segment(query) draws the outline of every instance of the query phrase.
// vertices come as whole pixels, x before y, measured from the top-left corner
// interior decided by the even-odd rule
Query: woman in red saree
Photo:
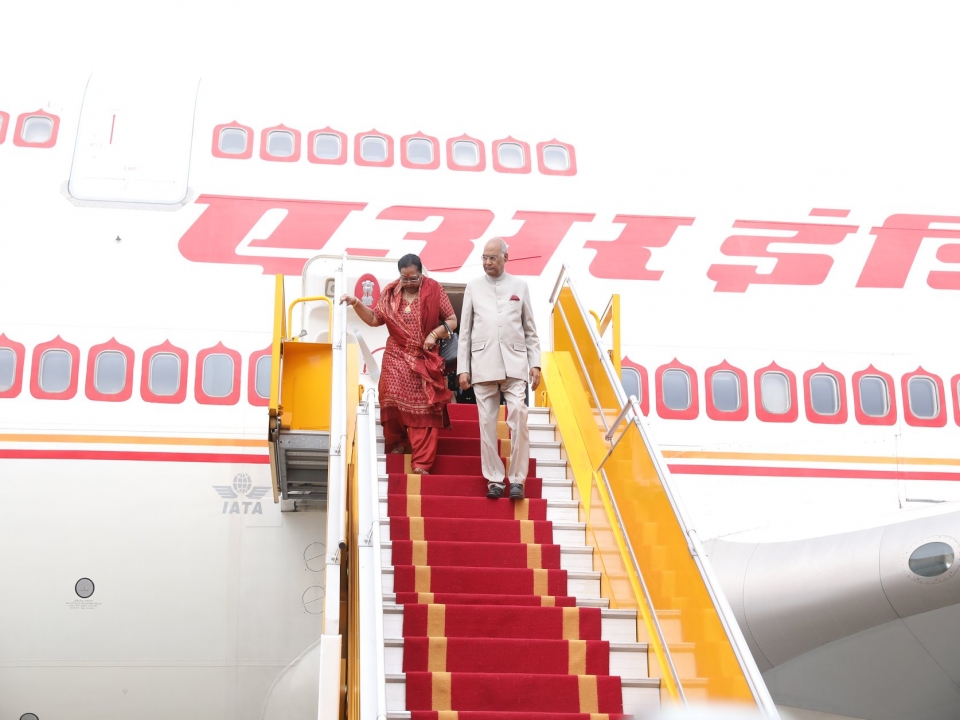
[[[438,282],[422,276],[422,263],[416,255],[408,254],[398,261],[400,278],[384,287],[375,309],[366,308],[355,296],[345,295],[339,299],[354,308],[359,318],[369,326],[387,325],[389,336],[383,356],[379,387],[379,397],[385,445],[388,452],[404,452],[410,447],[412,472],[423,474],[429,473],[435,459],[439,429],[449,425],[446,407],[452,396],[444,376],[445,364],[437,349],[438,340],[449,336],[456,327],[456,317],[448,296]]]

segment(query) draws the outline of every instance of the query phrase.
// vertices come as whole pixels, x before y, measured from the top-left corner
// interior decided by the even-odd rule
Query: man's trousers
[[[528,472],[530,452],[527,420],[526,393],[526,384],[523,380],[508,378],[500,381],[477,383],[473,385],[478,409],[481,433],[481,456],[482,472],[488,483],[503,486],[507,475],[511,483],[524,484]],[[499,452],[497,429],[501,391],[505,397],[507,408],[507,425],[511,433],[510,442],[509,474],[507,474]]]

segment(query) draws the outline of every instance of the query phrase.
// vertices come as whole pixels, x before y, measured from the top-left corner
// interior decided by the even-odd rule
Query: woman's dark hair
[[[398,270],[402,271],[404,269],[411,266],[416,266],[418,273],[422,273],[422,263],[419,257],[414,254],[405,254],[398,262]]]

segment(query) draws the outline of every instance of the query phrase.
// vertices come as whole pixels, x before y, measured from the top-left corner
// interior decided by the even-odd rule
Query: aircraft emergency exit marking
[[[206,208],[180,238],[179,249],[184,258],[196,262],[260,265],[266,274],[299,274],[308,258],[322,250],[352,212],[368,212],[366,203],[201,195],[196,202]],[[860,229],[859,225],[834,223],[736,220],[732,229],[746,231],[728,235],[719,246],[720,255],[744,260],[740,263],[714,263],[705,271],[716,292],[744,293],[751,285],[821,286],[834,266],[834,256],[805,250],[812,245],[834,246],[850,242]],[[875,238],[855,287],[903,289],[924,238],[941,241],[935,257],[943,263],[960,264],[960,242],[942,243],[943,239],[960,241],[960,216],[905,214],[892,214],[869,232]],[[624,225],[615,239],[606,240],[588,239],[581,247],[596,251],[588,270],[595,278],[658,281],[670,270],[648,269],[652,248],[666,247],[684,227],[695,225],[695,217],[617,214],[612,223]],[[496,216],[490,209],[392,206],[380,211],[372,221],[421,220],[439,216],[441,222],[431,231],[409,231],[398,239],[425,241],[420,256],[426,265],[442,273],[461,269],[475,250],[475,242],[486,235]],[[575,223],[593,223],[594,213],[517,210],[510,219],[522,221],[521,229],[506,239],[515,258],[510,270],[517,275],[539,276]],[[933,289],[960,289],[960,270],[930,270],[925,281]],[[263,238],[250,235],[267,212],[282,210],[284,215]],[[842,218],[850,211],[814,208],[809,215],[814,218]],[[756,258],[774,259],[773,272],[760,272]],[[798,252],[786,252],[774,246],[798,245]]]

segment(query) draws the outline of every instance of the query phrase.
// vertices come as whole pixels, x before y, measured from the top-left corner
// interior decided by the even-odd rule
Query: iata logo
[[[234,478],[231,486],[212,486],[224,500],[222,514],[263,514],[262,506],[259,500],[269,492],[270,488],[262,486],[253,487],[251,476],[245,473],[239,473]]]

